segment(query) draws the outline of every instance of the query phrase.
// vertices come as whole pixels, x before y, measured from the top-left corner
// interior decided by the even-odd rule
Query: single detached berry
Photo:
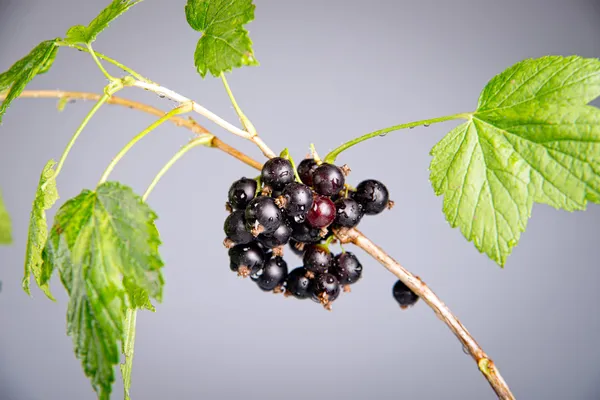
[[[358,281],[361,277],[363,268],[356,256],[350,252],[339,253],[334,259],[332,266],[329,271],[332,274],[337,278],[340,284],[345,285],[349,285]]]
[[[261,196],[253,199],[248,205],[245,212],[246,226],[249,231],[256,237],[261,233],[268,234],[275,232],[281,224],[283,220],[283,216],[281,211],[277,206],[274,199],[269,197]]]
[[[292,237],[296,242],[309,243],[315,243],[321,241],[320,233],[320,229],[312,226],[307,222],[298,223],[292,220],[289,223],[292,229]]]
[[[322,228],[326,227],[331,224],[334,220],[336,216],[336,208],[334,204],[328,197],[320,196],[315,196],[312,206],[307,215],[307,220],[310,225],[316,228]]]
[[[303,184],[294,182],[285,187],[282,194],[282,200],[284,208],[287,214],[292,217],[305,216],[311,208],[313,204],[313,193],[309,186]]]
[[[229,214],[224,223],[224,231],[228,239],[237,244],[246,244],[252,242],[254,238],[251,233],[246,230],[245,211],[243,210],[237,210]]]
[[[291,237],[292,233],[292,229],[286,221],[283,221],[277,229],[273,233],[267,234],[260,234],[257,238],[260,244],[269,249],[281,246],[287,244]]]
[[[240,244],[231,248],[228,252],[230,259],[230,267],[231,271],[242,272],[238,270],[242,267],[247,271],[243,272],[248,274],[254,269],[259,268],[263,265],[265,258],[265,254],[255,241],[247,244]]]
[[[267,291],[271,291],[281,284],[283,284],[287,276],[288,269],[287,264],[281,257],[276,256],[267,261],[260,267],[253,269],[251,275],[251,279],[256,282],[260,289]]]
[[[253,179],[243,177],[233,183],[230,187],[228,194],[228,201],[230,206],[235,210],[244,210],[247,206],[250,201],[254,198],[257,190],[257,182]]]
[[[312,296],[313,279],[310,278],[306,275],[310,275],[306,269],[302,267],[300,267],[291,271],[288,276],[285,284],[286,289],[286,293],[296,298],[301,299],[306,299]]]
[[[343,227],[352,228],[358,225],[364,214],[362,207],[356,200],[349,198],[340,198],[335,203],[336,211],[335,224]]]
[[[338,280],[333,274],[326,273],[316,275],[314,283],[312,297],[315,301],[319,302],[327,307],[332,302],[339,296],[340,292],[340,285]]]
[[[325,196],[331,196],[336,194],[344,187],[345,181],[345,177],[341,169],[335,165],[324,163],[319,166],[313,173],[313,186],[316,192]]]
[[[416,294],[409,289],[402,281],[398,280],[393,287],[393,296],[398,303],[402,308],[406,308],[411,306],[415,304],[419,298]]]
[[[310,159],[305,159],[301,161],[297,168],[298,175],[303,183],[309,186],[313,186],[313,173],[319,166],[315,160],[308,158]]]
[[[294,172],[290,161],[280,157],[276,157],[267,161],[264,165],[261,172],[261,182],[265,185],[270,187],[274,190],[281,190],[288,184],[294,181]]]
[[[303,258],[303,264],[306,269],[312,272],[317,273],[325,273],[331,266],[333,257],[327,247],[320,245],[311,245],[306,248]]]
[[[353,198],[362,205],[364,213],[370,215],[375,215],[380,213],[388,206],[389,200],[389,193],[385,185],[376,180],[366,180],[359,183],[353,195]]]

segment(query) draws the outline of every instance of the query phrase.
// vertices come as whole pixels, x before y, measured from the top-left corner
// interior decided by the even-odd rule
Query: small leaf
[[[534,201],[570,211],[585,210],[587,201],[600,202],[600,110],[586,104],[600,95],[600,60],[577,57],[551,56],[520,62],[491,80],[481,94],[478,108],[467,122],[454,129],[433,148],[430,178],[436,195],[444,195],[443,211],[452,227],[458,227],[466,238],[473,241],[476,247],[502,266],[526,227]]]
[[[54,168],[56,164],[55,160],[50,160],[43,169],[39,182],[30,217],[28,236],[26,251],[24,274],[22,282],[22,288],[27,294],[31,295],[30,288],[30,277],[32,273],[39,287],[51,300],[55,300],[51,293],[47,282],[42,283],[42,254],[48,235],[48,226],[46,218],[46,210],[49,210],[59,198],[56,186]]]
[[[2,197],[2,194],[0,190],[0,244],[12,244],[11,224],[11,220],[9,215],[5,207]]]
[[[109,398],[114,380],[114,366],[120,362],[119,345],[124,339],[124,327],[127,307],[138,307],[153,308],[148,299],[161,300],[164,281],[161,272],[163,263],[158,252],[160,241],[155,224],[156,214],[129,188],[115,182],[108,182],[101,185],[94,191],[84,190],[81,194],[65,203],[58,212],[44,251],[44,264],[50,264],[59,270],[61,280],[70,296],[67,314],[67,332],[73,339],[76,357],[81,360],[85,374],[91,378],[92,386],[102,400]],[[45,268],[44,277],[49,276]]]
[[[95,41],[98,34],[108,27],[110,23],[134,5],[142,1],[143,0],[113,0],[101,13],[90,22],[88,26],[78,25],[72,27],[68,29],[64,41],[69,44],[84,44],[88,45]]]
[[[243,26],[253,20],[255,7],[251,0],[188,0],[185,9],[187,21],[193,29],[202,33],[197,45],[195,53],[195,65],[203,79],[209,71],[214,77],[218,76],[223,72],[231,71],[235,67],[260,65],[253,54],[252,43],[247,30]]]
[[[0,106],[0,123],[2,122],[2,118],[13,100],[17,98],[25,88],[30,81],[36,76],[47,72],[52,65],[56,57],[58,50],[56,44],[57,40],[49,40],[41,43],[37,46],[27,55],[12,65],[10,69],[0,75],[0,93],[7,91],[6,97]]]

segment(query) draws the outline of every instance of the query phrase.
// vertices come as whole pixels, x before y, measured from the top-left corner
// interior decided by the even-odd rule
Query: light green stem
[[[188,112],[191,110],[191,105],[182,105],[168,112],[162,117],[153,123],[137,135],[124,146],[111,162],[104,172],[98,184],[99,185],[105,182],[117,164],[136,143],[159,126],[173,117],[180,114]]]
[[[280,157],[284,158],[288,160],[292,166],[294,173],[295,179],[298,183],[302,183],[302,182],[297,171],[295,163],[289,152],[289,148],[285,148],[280,154]]]
[[[257,134],[255,127],[242,111],[237,102],[231,90],[224,74],[223,71],[220,75],[221,78],[227,93],[234,108],[243,125],[245,130],[253,136],[256,136]]]
[[[131,385],[131,375],[134,351],[134,347],[136,331],[136,322],[137,310],[132,308],[128,308],[126,315],[124,338],[122,346],[122,353],[126,356],[125,363],[120,365],[121,372],[124,386],[124,400],[130,400],[130,396],[129,392]]]
[[[393,131],[420,126],[427,126],[431,124],[460,119],[470,119],[473,113],[462,113],[453,115],[430,119],[423,120],[397,125],[372,132],[356,138],[345,143],[328,153],[322,161],[326,163],[334,163],[339,154],[357,144],[372,138],[380,136],[384,136],[388,133]]]
[[[91,45],[89,43],[87,46],[88,51],[91,55],[94,60],[101,71],[106,77],[111,82],[116,80],[116,78],[115,78],[107,72],[98,58]]]

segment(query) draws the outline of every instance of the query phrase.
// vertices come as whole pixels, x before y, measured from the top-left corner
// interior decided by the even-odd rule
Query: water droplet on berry
[[[305,221],[306,217],[305,215],[298,215],[294,216],[294,221],[297,223],[303,223]]]

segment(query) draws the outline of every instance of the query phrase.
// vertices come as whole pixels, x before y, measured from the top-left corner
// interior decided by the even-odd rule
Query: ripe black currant
[[[289,241],[289,246],[292,252],[301,258],[303,257],[305,244],[301,242],[299,242],[293,238],[292,237]]]
[[[290,272],[286,280],[286,295],[288,294],[296,298],[300,299],[304,299],[308,298],[312,296],[312,288],[313,280],[306,275],[310,275],[306,269],[302,267],[298,267],[300,268],[296,268]]]
[[[344,252],[335,256],[331,267],[329,271],[332,274],[337,278],[340,284],[345,285],[349,285],[358,281],[361,277],[363,268],[356,256],[350,252]]]
[[[306,248],[303,258],[303,264],[306,269],[312,272],[317,273],[322,273],[326,272],[331,267],[332,261],[332,256],[330,252],[326,246],[318,245],[311,245]]]
[[[281,211],[277,206],[274,199],[269,197],[261,196],[253,199],[248,205],[245,212],[246,226],[255,237],[262,233],[268,234],[277,231],[283,220],[283,216]]]
[[[305,243],[315,243],[321,241],[320,233],[320,229],[311,226],[308,222],[304,222],[300,223],[290,220],[289,222],[292,229],[292,237],[295,241]]]
[[[274,190],[281,190],[288,184],[294,181],[294,172],[290,161],[280,157],[276,157],[267,161],[264,165],[261,172],[261,182],[265,185],[270,187]]]
[[[292,229],[286,221],[283,221],[277,229],[273,233],[267,234],[260,234],[257,238],[260,243],[267,248],[271,249],[277,247],[287,244],[290,238],[292,233]]]
[[[262,266],[252,269],[251,278],[263,291],[271,291],[284,282],[287,276],[288,269],[287,264],[282,257],[276,256],[267,261]]]
[[[314,171],[318,168],[318,163],[313,159],[309,158],[301,161],[297,168],[298,175],[303,183],[309,186],[313,186],[313,175]]]
[[[252,242],[247,244],[240,244],[231,248],[228,252],[230,259],[230,269],[244,275],[249,274],[253,269],[261,267],[265,260],[265,254],[256,242]],[[241,267],[244,267],[244,271],[240,271]]]
[[[343,227],[352,228],[358,225],[364,214],[362,207],[358,202],[352,199],[348,198],[340,198],[334,203],[336,207],[336,211],[335,224]]]
[[[256,180],[243,177],[233,183],[230,187],[228,194],[228,201],[231,207],[235,210],[244,210],[248,204],[255,196],[257,189],[257,184]]]
[[[409,289],[402,281],[398,280],[393,287],[393,296],[398,303],[402,308],[406,308],[411,306],[415,304],[419,298],[416,294]]]
[[[237,244],[245,244],[250,242],[254,240],[252,234],[246,230],[245,217],[244,218],[245,212],[244,210],[237,210],[229,214],[224,223],[224,231],[228,239]]]
[[[312,177],[313,179],[313,186],[316,192],[325,196],[331,196],[336,194],[344,187],[345,181],[345,177],[341,169],[335,165],[324,163],[319,166],[314,172]]]
[[[334,220],[336,216],[336,209],[334,204],[328,197],[320,196],[315,196],[312,206],[307,215],[307,220],[310,225],[316,228],[321,228],[326,227],[331,224]]]
[[[389,193],[385,185],[378,181],[373,179],[360,182],[353,194],[353,198],[362,205],[364,213],[370,215],[375,215],[380,213],[388,206],[389,200]]]
[[[312,206],[313,204],[313,193],[309,186],[303,184],[294,182],[285,187],[282,194],[282,200],[284,208],[288,215],[292,217],[305,216]]]
[[[331,302],[332,302],[339,296],[340,292],[340,285],[338,280],[333,274],[326,273],[316,275],[313,287],[312,300],[322,303],[325,307],[329,307]]]

